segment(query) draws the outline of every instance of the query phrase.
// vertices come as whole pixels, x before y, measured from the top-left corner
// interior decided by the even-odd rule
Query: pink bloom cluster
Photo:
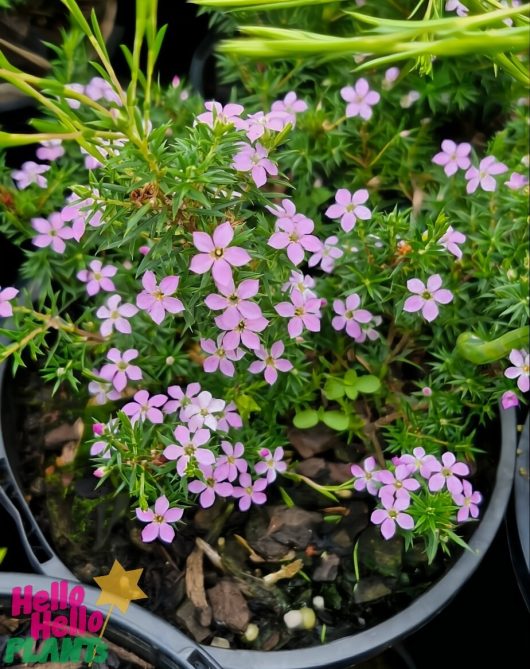
[[[314,222],[303,214],[297,213],[294,203],[288,199],[284,199],[279,207],[266,207],[278,217],[275,224],[275,231],[268,241],[268,245],[276,249],[285,249],[289,260],[297,266],[305,260],[305,250],[314,254],[321,252],[323,243],[312,233],[314,229]]]
[[[461,477],[469,475],[469,468],[465,463],[457,461],[454,453],[444,452],[439,460],[433,455],[427,454],[423,448],[417,447],[412,452],[393,459],[393,469],[380,469],[372,456],[366,458],[361,466],[356,464],[352,465],[351,472],[354,479],[353,488],[358,491],[365,491],[378,498],[380,506],[372,512],[371,521],[375,524],[381,526],[381,533],[385,539],[391,539],[399,528],[406,530],[414,529],[414,521],[412,516],[405,512],[411,505],[411,494],[425,487],[431,492],[438,492],[447,489],[458,509],[456,521],[461,522],[478,517],[478,505],[482,499],[480,493],[473,491],[470,483]]]

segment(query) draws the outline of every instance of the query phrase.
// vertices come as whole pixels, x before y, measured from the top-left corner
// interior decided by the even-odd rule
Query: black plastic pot
[[[438,582],[406,608],[382,623],[356,634],[321,646],[295,650],[263,652],[247,650],[230,650],[208,647],[207,651],[226,669],[329,669],[350,666],[382,651],[427,623],[449,602],[474,572],[490,545],[503,519],[512,487],[517,444],[515,409],[501,412],[502,437],[495,483],[481,520],[469,541],[470,550],[464,552]],[[71,578],[71,574],[55,554],[40,531],[25,501],[12,468],[13,448],[6,439],[7,432],[5,422],[0,425],[0,472],[4,492],[3,499],[19,528],[31,563],[37,571],[56,578]],[[181,646],[183,634],[137,606],[127,614],[127,624],[139,631],[157,620],[157,641],[167,653]],[[0,368],[0,392],[5,386],[5,369]]]
[[[124,615],[115,608],[105,631],[105,636],[111,641],[132,652],[153,665],[158,669],[221,669],[219,665],[194,644],[184,635],[153,615],[132,604]],[[51,584],[56,579],[41,575],[0,572],[0,603],[10,608],[12,588],[31,586],[34,593],[40,590],[50,591]],[[89,613],[103,610],[95,605],[102,590],[88,586],[83,586],[86,594],[83,603]],[[167,642],[170,634],[170,643]]]
[[[530,611],[530,413],[526,419],[525,425],[518,444],[513,493],[506,521],[510,553],[515,573],[521,594],[529,611]]]

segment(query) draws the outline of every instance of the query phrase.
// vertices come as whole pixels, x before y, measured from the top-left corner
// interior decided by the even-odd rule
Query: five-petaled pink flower
[[[477,518],[479,514],[478,504],[482,501],[482,495],[477,491],[473,491],[471,484],[466,480],[462,480],[462,492],[458,493],[453,493],[453,499],[456,505],[460,507],[460,508],[457,514],[457,521],[461,523],[467,521],[470,515],[473,518]]]
[[[33,161],[27,161],[22,164],[20,170],[14,170],[11,174],[13,180],[17,182],[17,185],[20,190],[27,188],[30,184],[34,183],[41,188],[47,188],[47,179],[42,175],[50,169],[50,165],[38,164]]]
[[[501,404],[503,409],[506,410],[512,407],[518,407],[520,403],[518,396],[514,392],[510,391],[505,391],[501,398]]]
[[[184,412],[184,416],[189,425],[190,430],[194,431],[204,426],[204,425],[212,430],[217,430],[217,419],[215,415],[217,412],[222,411],[225,406],[225,401],[220,399],[213,398],[212,394],[207,391],[201,391],[191,404],[187,406]]]
[[[154,424],[159,424],[163,422],[163,412],[159,409],[167,400],[167,396],[162,394],[150,396],[147,390],[138,390],[134,396],[134,401],[125,404],[122,410],[129,418],[133,426],[136,422],[147,420]]]
[[[59,213],[55,212],[50,215],[48,219],[40,218],[31,219],[32,226],[39,234],[32,239],[32,243],[39,248],[44,248],[50,246],[57,253],[61,254],[66,250],[65,240],[73,239],[74,235],[73,231],[70,227],[66,227]]]
[[[111,348],[106,357],[112,362],[102,366],[100,376],[111,383],[117,391],[121,392],[125,389],[128,379],[135,381],[143,379],[142,370],[138,366],[130,364],[132,360],[136,359],[139,354],[137,349],[128,349],[122,353],[116,348]]]
[[[268,245],[276,249],[287,249],[287,255],[293,264],[298,265],[305,259],[305,250],[314,253],[320,251],[322,247],[322,243],[315,235],[311,234],[314,229],[314,224],[312,220],[304,216],[299,215],[298,220],[281,222],[281,218],[276,224],[276,231],[271,236],[268,241]]]
[[[234,157],[232,167],[238,171],[246,172],[250,171],[254,182],[258,188],[264,185],[267,180],[267,174],[275,177],[278,173],[278,167],[268,157],[268,152],[259,142],[254,146],[242,142],[240,151]]]
[[[297,94],[293,91],[289,91],[282,100],[274,101],[271,107],[272,111],[285,113],[287,116],[287,122],[291,123],[293,127],[296,125],[296,114],[304,112],[308,109],[307,103],[303,100],[297,98]]]
[[[180,300],[171,296],[176,292],[180,277],[171,275],[166,277],[158,284],[154,273],[150,271],[146,271],[142,279],[142,283],[144,290],[136,297],[136,303],[139,308],[146,311],[155,323],[159,325],[164,320],[166,313],[175,314],[182,312],[184,310],[184,306]]]
[[[277,132],[281,131],[285,126],[288,121],[288,115],[282,112],[270,112],[266,114],[259,110],[257,113],[249,115],[246,120],[247,128],[247,136],[250,141],[253,142],[262,137],[266,130],[271,130]]]
[[[284,352],[284,342],[278,341],[271,346],[270,352],[262,346],[255,353],[259,360],[255,361],[249,366],[248,371],[253,374],[264,372],[264,379],[271,385],[275,383],[278,377],[277,370],[284,372],[290,371],[293,367],[292,362],[280,357]]]
[[[355,480],[353,486],[355,490],[360,491],[366,490],[370,495],[378,495],[379,483],[376,475],[379,470],[375,459],[373,456],[369,456],[363,461],[362,466],[355,464],[351,466],[351,473]]]
[[[322,301],[320,298],[306,298],[296,290],[292,290],[290,297],[292,302],[281,302],[275,306],[275,310],[279,315],[290,319],[288,325],[288,331],[291,338],[294,338],[300,335],[305,327],[312,332],[319,332],[321,314],[320,309]]]
[[[488,192],[495,191],[497,186],[494,176],[505,172],[509,169],[506,165],[500,162],[493,156],[487,156],[481,160],[478,169],[474,166],[470,167],[465,174],[465,177],[468,182],[466,188],[468,194],[474,193],[480,185],[481,189]]]
[[[277,447],[272,454],[268,448],[261,449],[259,453],[262,460],[257,463],[254,468],[256,473],[260,475],[265,475],[267,482],[271,483],[276,480],[278,473],[284,473],[287,469],[287,463],[283,460],[284,456],[284,449],[281,447]]]
[[[509,180],[504,182],[507,187],[512,190],[518,190],[528,185],[529,181],[528,176],[515,172],[514,171],[511,175]]]
[[[128,303],[120,305],[122,297],[116,294],[108,298],[106,305],[101,306],[96,313],[97,317],[104,320],[100,328],[100,332],[102,336],[106,336],[110,335],[114,328],[119,332],[126,334],[130,334],[132,329],[128,319],[137,314],[138,310],[134,305]]]
[[[228,441],[224,440],[220,442],[223,454],[216,459],[216,471],[219,472],[220,480],[234,481],[240,473],[245,473],[248,468],[248,462],[242,457],[244,454],[244,445],[240,442],[236,442],[233,446]]]
[[[426,287],[422,280],[414,278],[407,281],[407,289],[414,294],[406,299],[403,308],[405,312],[416,312],[421,310],[423,317],[429,322],[433,321],[439,314],[437,303],[442,304],[449,304],[453,299],[453,295],[451,291],[446,289],[442,289],[442,280],[439,274],[435,274],[428,278]]]
[[[454,229],[450,225],[444,234],[438,241],[438,243],[451,253],[459,260],[462,256],[462,251],[459,246],[466,241],[466,235]]]
[[[141,536],[144,543],[151,542],[158,538],[167,543],[171,543],[176,533],[169,523],[178,522],[182,517],[183,513],[183,509],[176,507],[170,508],[169,501],[165,495],[158,498],[155,503],[154,510],[149,509],[144,512],[140,507],[136,508],[136,517],[142,522],[150,523],[142,530]]]
[[[260,341],[259,337],[256,333],[262,332],[270,322],[262,316],[256,319],[252,319],[244,318],[235,311],[228,310],[221,315],[215,318],[215,322],[218,327],[226,332],[223,338],[223,347],[228,350],[235,350],[241,343],[248,348],[252,350],[257,350],[260,346]]]
[[[216,122],[225,125],[233,125],[240,130],[246,128],[246,121],[240,118],[241,115],[244,110],[244,106],[233,103],[229,103],[223,107],[218,101],[208,101],[203,104],[207,111],[202,113],[197,116],[197,121],[204,123],[213,128]]]
[[[411,473],[418,471],[423,478],[428,479],[432,473],[431,464],[438,462],[433,454],[427,454],[423,447],[417,447],[413,449],[412,454],[403,454],[398,460],[398,464],[410,466],[411,470]]]
[[[88,391],[93,397],[93,401],[98,405],[104,405],[111,401],[113,401],[121,398],[121,392],[116,391],[113,387],[112,383],[108,381],[98,381],[94,380],[89,382],[88,387]],[[93,369],[93,373],[98,376],[101,376],[101,373]]]
[[[508,367],[503,374],[508,378],[513,379],[517,378],[517,384],[520,391],[524,393],[529,391],[530,385],[530,354],[525,350],[512,349],[509,355],[509,359],[513,366]]]
[[[190,270],[198,274],[202,274],[211,270],[214,281],[219,285],[229,285],[233,282],[232,267],[240,267],[250,262],[251,256],[242,247],[229,247],[235,234],[229,222],[225,222],[215,229],[212,236],[204,232],[193,232],[193,241],[196,248],[201,252],[191,259]]]
[[[199,503],[202,508],[209,508],[214,504],[216,496],[225,498],[231,495],[233,490],[232,484],[225,480],[223,472],[208,465],[201,465],[200,469],[204,477],[204,480],[196,479],[188,484],[188,490],[195,494],[200,494]]]
[[[316,284],[315,280],[311,276],[292,270],[288,281],[282,285],[282,292],[292,292],[294,289],[301,293],[304,298],[317,297],[313,290]]]
[[[348,103],[346,110],[346,117],[353,117],[359,116],[365,120],[369,120],[372,116],[373,112],[372,107],[380,101],[380,93],[370,90],[368,82],[363,78],[361,78],[352,86],[343,87],[340,92],[342,99]]]
[[[296,210],[296,205],[291,200],[284,198],[281,202],[281,204],[267,205],[265,208],[277,218],[276,224],[281,224],[291,222],[298,219],[296,218],[304,214],[298,214]]]
[[[429,465],[432,473],[428,483],[429,489],[432,493],[443,489],[445,485],[449,491],[454,494],[462,492],[462,483],[459,477],[466,476],[469,474],[469,468],[464,462],[457,462],[454,453],[446,452],[442,454],[441,463],[437,460]]]
[[[88,264],[90,269],[81,270],[77,274],[77,278],[88,285],[86,285],[87,294],[90,296],[97,294],[100,290],[111,292],[116,290],[114,283],[111,279],[117,272],[117,268],[111,265],[103,266],[100,260],[94,260]]]
[[[64,155],[65,151],[62,145],[62,140],[58,139],[53,139],[51,140],[47,140],[40,142],[41,146],[36,150],[36,155],[39,160],[46,160],[51,162],[56,160]]]
[[[187,407],[192,404],[195,398],[201,390],[201,387],[199,383],[194,382],[187,385],[185,392],[179,385],[170,386],[167,390],[168,395],[173,399],[168,401],[164,407],[164,412],[169,414],[174,413],[180,408],[180,419],[184,420],[184,412]]]
[[[338,246],[338,237],[334,236],[329,236],[324,242],[319,251],[315,253],[309,258],[308,265],[309,267],[313,267],[319,264],[323,272],[330,273],[334,270],[335,260],[343,256],[344,252]]]
[[[179,445],[173,444],[168,445],[163,452],[164,457],[169,460],[175,460],[177,472],[180,476],[184,476],[190,462],[193,464],[212,465],[215,461],[215,457],[212,451],[207,448],[199,448],[208,442],[210,438],[210,430],[203,428],[199,429],[193,433],[185,426],[177,426],[173,433]]]
[[[250,474],[246,473],[241,473],[239,479],[239,486],[233,488],[232,496],[239,499],[239,509],[242,511],[247,511],[250,507],[252,503],[259,505],[264,504],[267,500],[266,494],[263,492],[266,488],[268,484],[266,478],[258,478],[253,483]]]
[[[205,303],[209,309],[214,310],[232,310],[238,313],[240,317],[253,319],[261,317],[262,313],[260,307],[254,302],[247,299],[255,296],[259,289],[259,280],[248,279],[241,282],[237,288],[232,280],[225,285],[218,284],[218,289],[220,294],[210,294],[205,299]]]
[[[355,226],[358,219],[363,220],[367,220],[371,218],[371,211],[364,204],[367,200],[369,196],[367,189],[356,190],[353,194],[346,189],[342,188],[337,191],[335,198],[336,202],[327,209],[325,213],[328,218],[340,218],[340,222],[342,229],[346,232],[351,231]]]
[[[410,499],[406,497],[400,497],[394,500],[391,496],[387,496],[381,500],[383,507],[374,510],[371,515],[371,522],[377,525],[381,525],[381,534],[387,540],[391,539],[396,533],[396,525],[405,530],[409,530],[414,528],[414,521],[411,515],[402,512],[410,506]]]
[[[243,423],[241,417],[237,411],[237,408],[234,402],[230,402],[224,409],[217,414],[218,424],[218,430],[225,432],[228,432],[231,427],[237,429],[241,428]]]
[[[361,301],[359,295],[353,293],[346,298],[345,304],[342,300],[334,300],[333,305],[333,309],[337,315],[332,320],[332,326],[335,330],[339,331],[345,328],[348,335],[356,340],[362,334],[360,324],[365,323],[369,323],[373,317],[370,311],[363,309],[358,309]]]
[[[220,334],[217,339],[217,344],[211,339],[202,339],[200,342],[202,350],[209,354],[203,361],[203,368],[205,372],[210,373],[216,372],[218,368],[224,376],[233,377],[235,373],[235,369],[233,361],[239,361],[245,354],[243,350],[239,348],[232,350],[224,349],[223,342],[224,334]]]
[[[378,493],[381,499],[397,497],[396,498],[404,497],[408,499],[410,498],[409,492],[420,489],[420,484],[412,475],[414,468],[404,464],[398,464],[394,472],[383,470],[377,472],[376,476],[379,482],[383,484]]]
[[[13,299],[18,295],[19,291],[13,287],[7,287],[0,291],[0,317],[6,318],[12,316],[13,312],[12,306],[9,301]]]
[[[471,150],[471,145],[465,142],[458,144],[449,139],[444,139],[441,145],[442,151],[438,153],[433,157],[432,162],[440,166],[444,166],[444,171],[447,176],[451,176],[455,174],[458,169],[468,169],[472,165],[469,157]]]

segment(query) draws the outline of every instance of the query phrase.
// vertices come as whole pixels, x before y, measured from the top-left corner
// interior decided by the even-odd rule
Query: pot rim
[[[515,407],[507,410],[500,409],[501,445],[495,480],[491,496],[480,521],[469,542],[470,550],[466,550],[437,582],[408,606],[381,623],[352,635],[318,646],[294,650],[260,651],[242,649],[230,650],[207,646],[200,646],[225,669],[337,669],[368,658],[384,650],[400,639],[412,633],[431,620],[441,609],[447,605],[477,568],[494,538],[502,522],[511,492],[514,475],[517,440]],[[39,561],[33,553],[27,554],[34,568],[48,576],[70,580],[76,580],[71,573],[53,551],[42,534],[21,492],[8,459],[3,436],[2,417],[0,411],[0,476],[3,468],[4,479],[17,494],[17,506],[14,517],[19,527],[23,528],[22,511],[48,555],[46,562]],[[173,645],[173,633],[176,639],[187,638],[179,630],[148,611],[135,606],[127,618],[127,624],[134,622],[133,629],[140,630],[159,624],[155,635],[161,647],[169,652]],[[5,381],[5,362],[0,368],[0,404]],[[31,547],[29,541],[24,541],[26,550]]]

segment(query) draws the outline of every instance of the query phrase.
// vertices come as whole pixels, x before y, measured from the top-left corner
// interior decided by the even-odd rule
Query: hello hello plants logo
[[[109,607],[106,617],[102,611],[95,610],[90,612],[84,604],[85,588],[81,585],[66,581],[52,582],[49,590],[34,591],[31,585],[12,588],[11,613],[12,617],[29,617],[30,624],[29,637],[13,637],[8,640],[2,659],[6,664],[18,660],[35,663],[57,663],[78,662],[83,659],[89,663],[106,661],[109,649],[102,638],[115,606],[125,614],[131,601],[145,598],[146,594],[137,585],[143,569],[126,571],[117,560],[108,574],[94,578],[101,591],[95,606]]]

